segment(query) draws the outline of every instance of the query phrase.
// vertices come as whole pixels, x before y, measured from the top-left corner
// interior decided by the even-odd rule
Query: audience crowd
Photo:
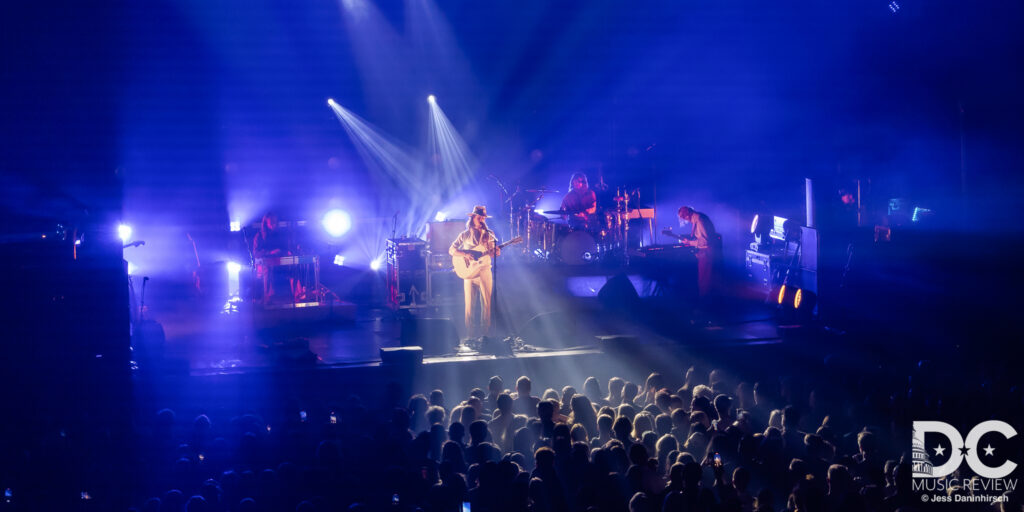
[[[170,409],[159,410],[144,431],[140,480],[148,484],[135,508],[147,512],[214,512],[362,510],[490,512],[495,511],[701,512],[846,511],[889,512],[925,509],[911,483],[910,411],[930,407],[906,387],[896,394],[868,381],[815,385],[788,377],[751,382],[731,378],[720,371],[701,372],[692,368],[678,375],[650,374],[643,382],[588,377],[580,388],[534,390],[529,376],[508,383],[498,376],[458,395],[437,389],[402,399],[397,383],[387,387],[382,403],[370,404],[353,395],[334,407],[299,408],[272,422],[252,413],[215,419],[205,415],[183,419]],[[1015,495],[1001,507],[1021,509]]]

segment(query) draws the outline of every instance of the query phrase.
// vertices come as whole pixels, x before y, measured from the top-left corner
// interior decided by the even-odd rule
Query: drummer
[[[594,191],[589,188],[587,177],[583,172],[577,172],[572,175],[570,182],[570,191],[564,196],[560,208],[564,212],[563,217],[573,229],[591,229],[596,226],[597,197]]]

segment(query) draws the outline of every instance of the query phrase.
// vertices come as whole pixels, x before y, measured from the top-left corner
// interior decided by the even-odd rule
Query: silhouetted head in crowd
[[[622,390],[625,384],[625,381],[619,377],[613,377],[609,379],[608,386],[608,394],[605,400],[609,405],[616,406],[620,404],[622,400]]]
[[[583,387],[583,393],[592,403],[600,403],[604,397],[600,387],[600,383],[596,377],[590,376],[585,379]]]
[[[538,471],[554,471],[555,455],[555,451],[548,447],[541,447],[535,451],[534,456],[535,464]]]
[[[598,435],[603,439],[612,435],[612,425],[614,421],[614,417],[606,414],[601,414],[597,419]]]
[[[532,390],[532,383],[530,379],[526,376],[522,376],[517,379],[516,384],[516,389],[519,397],[529,397]]]
[[[754,383],[753,392],[754,403],[757,407],[764,408],[772,408],[776,395],[776,390],[770,381],[759,381]]]
[[[561,397],[559,401],[562,407],[568,408],[572,397],[576,395],[576,390],[573,386],[567,385],[562,387],[561,393]]]
[[[707,431],[710,426],[710,420],[705,412],[700,410],[695,409],[690,415],[689,420],[692,430],[697,426],[701,427],[703,431]]]
[[[652,396],[655,393],[664,387],[664,378],[659,372],[652,372],[646,379],[643,392]]]
[[[639,392],[638,386],[634,383],[630,382],[626,382],[623,388],[622,393],[622,403],[625,404],[634,404],[634,403]]]
[[[466,400],[461,411],[462,417],[462,421],[465,425],[469,425],[474,421],[480,419],[484,419],[481,401],[475,397],[471,397]]]
[[[732,416],[732,399],[728,395],[720,394],[714,398],[714,408],[720,420],[731,420]]]
[[[436,389],[430,392],[429,401],[430,405],[445,408],[445,399],[443,391],[439,389]]]
[[[537,406],[537,413],[538,417],[542,422],[547,423],[551,423],[555,410],[554,404],[548,401],[540,401]]]
[[[443,407],[435,405],[433,405],[428,408],[425,416],[429,425],[443,425],[445,418],[445,411]]]
[[[486,422],[482,420],[478,420],[471,423],[469,431],[470,435],[470,445],[477,445],[486,441],[488,436],[488,426]]]
[[[462,449],[455,441],[447,441],[442,445],[441,459],[443,463],[448,463],[453,471],[461,473],[466,471],[465,457]]]
[[[489,396],[494,397],[500,394],[504,391],[504,384],[503,379],[499,376],[495,375],[489,379],[488,386]]]
[[[631,419],[636,415],[636,409],[631,405],[624,403],[619,406],[617,413],[617,416],[624,416]]]
[[[654,426],[654,431],[660,436],[671,433],[673,425],[671,415],[663,413],[655,417]]]
[[[165,493],[161,501],[161,509],[171,510],[175,511],[184,509],[185,499],[183,494],[180,490],[172,489]]]
[[[645,512],[651,509],[651,501],[645,493],[641,492],[636,492],[629,501],[629,512]]]
[[[571,447],[570,428],[565,423],[559,423],[554,426],[552,433],[551,445],[555,452],[560,454],[567,455]]]
[[[833,464],[828,469],[827,477],[828,485],[828,495],[843,495],[851,491],[852,482],[852,478],[847,467],[839,464]]]
[[[496,405],[497,411],[500,411],[503,417],[513,414],[512,410],[513,408],[513,401],[511,395],[504,393],[502,393],[497,396]]]
[[[859,452],[865,459],[873,457],[877,451],[877,441],[875,436],[871,431],[864,430],[857,434],[857,443]]]
[[[701,479],[702,473],[700,465],[695,462],[689,462],[684,465],[682,472],[684,487],[688,489],[694,489],[698,487]]]
[[[160,512],[161,506],[161,502],[160,498],[156,497],[151,497],[145,501],[144,506],[143,504],[142,512]]]
[[[633,429],[632,421],[627,416],[619,416],[615,421],[613,425],[613,432],[616,439],[625,443],[631,442],[631,436]]]
[[[633,438],[640,439],[644,433],[653,430],[653,420],[650,414],[646,412],[642,412],[634,417],[633,428]]]
[[[799,430],[798,429],[801,418],[800,411],[794,406],[790,405],[783,408],[782,418],[783,432]]]
[[[654,401],[655,399],[654,405],[656,405],[659,410],[658,413],[664,412],[668,412],[670,409],[670,404],[672,395],[667,390],[663,389],[655,394]]]
[[[208,510],[206,499],[201,496],[197,495],[190,497],[186,504],[185,511],[188,512],[204,512]]]
[[[448,431],[448,439],[459,444],[464,444],[465,429],[464,424],[456,421],[450,424]]]
[[[238,508],[238,512],[255,512],[259,509],[255,500],[247,497],[240,500]]]
[[[660,467],[664,468],[670,452],[677,451],[678,449],[678,444],[676,439],[671,435],[666,434],[661,436],[656,443],[656,452]]]
[[[581,424],[577,423],[572,426],[570,430],[570,437],[571,441],[575,443],[580,442],[589,442],[589,434],[586,428]]]
[[[572,413],[570,418],[570,422],[576,424],[581,424],[587,428],[588,432],[597,432],[596,415],[589,397],[585,395],[577,395],[572,398],[571,409]]]

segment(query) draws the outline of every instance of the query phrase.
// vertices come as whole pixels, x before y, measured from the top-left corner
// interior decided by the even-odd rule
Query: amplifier
[[[419,239],[404,238],[387,240],[386,256],[387,264],[387,304],[393,309],[406,309],[422,307],[426,305],[428,299],[427,292],[426,242]]]
[[[445,270],[449,270],[453,269],[452,258],[447,251],[440,253],[436,253],[432,251],[427,251],[427,263],[428,269],[432,271]]]
[[[430,251],[435,254],[439,254],[443,253],[446,255],[449,248],[461,232],[465,230],[466,220],[458,220],[456,221],[432,222],[427,222],[427,244]]]

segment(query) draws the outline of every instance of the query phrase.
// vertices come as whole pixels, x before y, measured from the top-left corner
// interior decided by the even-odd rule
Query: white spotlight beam
[[[364,162],[370,170],[387,176],[407,199],[397,208],[403,213],[397,234],[416,233],[430,218],[437,207],[437,185],[426,171],[423,165],[412,156],[411,152],[365,120],[340,105],[332,99],[328,99],[328,104],[348,134]],[[392,226],[388,221],[381,231],[390,233]],[[371,254],[378,254],[381,248],[367,248]]]
[[[407,193],[416,190],[419,184],[415,178],[416,174],[415,170],[419,167],[409,153],[371,124],[335,102],[332,98],[327,102],[349,135],[367,166],[392,178]]]
[[[453,193],[457,192],[471,180],[476,167],[476,160],[464,140],[451,123],[436,101],[430,101],[431,127],[430,127],[432,151],[439,156],[437,163],[441,189]]]

